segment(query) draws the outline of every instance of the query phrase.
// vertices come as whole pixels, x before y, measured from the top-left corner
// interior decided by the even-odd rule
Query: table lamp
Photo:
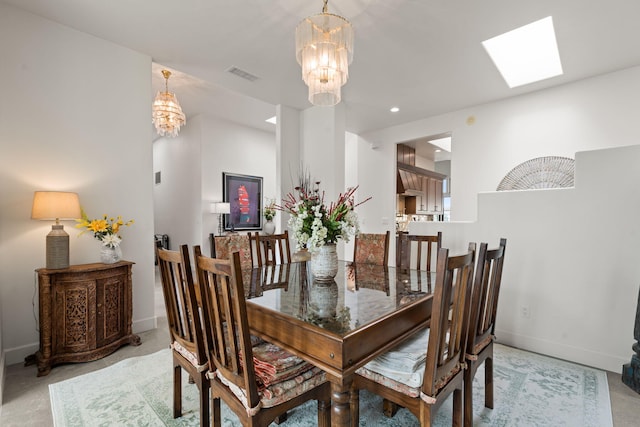
[[[223,223],[222,219],[224,214],[230,214],[230,203],[226,202],[215,202],[210,204],[210,212],[213,213],[218,214],[218,235],[222,235],[223,227],[222,223]]]
[[[73,220],[81,217],[81,213],[79,201],[77,193],[69,192],[45,191],[36,191],[34,194],[31,217],[32,219],[45,220],[55,220],[51,231],[46,238],[46,269],[60,269],[69,267],[69,236],[64,230],[60,220]]]

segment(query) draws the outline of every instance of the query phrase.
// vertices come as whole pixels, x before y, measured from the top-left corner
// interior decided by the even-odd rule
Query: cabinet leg
[[[30,366],[36,364],[37,362],[36,354],[35,353],[25,357],[24,362],[24,366]]]

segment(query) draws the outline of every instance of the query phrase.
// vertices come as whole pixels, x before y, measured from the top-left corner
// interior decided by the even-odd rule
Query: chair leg
[[[475,372],[475,366],[473,361],[467,361],[468,367],[464,375],[464,397],[463,401],[464,409],[464,427],[472,427],[473,423],[473,389],[472,385]]]
[[[182,397],[181,388],[182,384],[181,383],[181,366],[176,364],[174,367],[174,394],[173,398],[174,402],[173,414],[173,418],[181,417],[181,395]]]
[[[453,427],[462,427],[462,411],[463,413],[462,402],[463,395],[462,389],[458,388],[453,391],[453,412],[452,423]]]
[[[221,412],[220,399],[218,398],[213,398],[213,396],[212,395],[211,402],[211,409],[212,413],[211,422],[211,426],[216,427],[221,427]]]
[[[318,400],[317,406],[318,410],[318,427],[329,427],[331,423],[331,405],[330,401]]]
[[[351,427],[359,427],[359,389],[352,388],[350,391],[350,401],[351,423]]]
[[[399,406],[395,403],[389,400],[385,399],[383,399],[383,413],[386,417],[390,418],[394,416],[397,412],[399,408]]]
[[[199,388],[199,393],[200,415],[200,427],[209,427],[210,423],[209,390],[205,383],[203,385],[202,381],[198,384]]]
[[[421,427],[431,427],[431,426],[433,422],[434,411],[433,410],[432,405],[422,402],[421,404],[420,415],[421,415],[420,424]]]
[[[288,417],[288,413],[287,412],[283,412],[285,413],[281,414],[274,419],[274,422],[278,425],[285,422],[286,421]]]
[[[494,389],[493,382],[493,357],[489,357],[484,361],[485,367],[485,407],[492,409],[494,408],[494,397],[493,393]]]

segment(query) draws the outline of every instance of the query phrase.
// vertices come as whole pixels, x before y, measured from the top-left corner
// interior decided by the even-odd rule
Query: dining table
[[[350,407],[350,389],[356,370],[420,330],[428,327],[431,313],[432,285],[435,281],[435,273],[384,266],[338,261],[338,273],[332,281],[319,281],[313,278],[308,261],[258,267],[243,271],[247,312],[251,333],[278,345],[301,358],[324,370],[331,385],[331,426],[352,426]]]

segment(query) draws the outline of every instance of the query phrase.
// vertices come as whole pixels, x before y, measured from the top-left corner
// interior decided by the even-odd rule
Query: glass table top
[[[343,335],[380,318],[416,300],[429,296],[435,283],[435,273],[415,270],[407,270],[367,264],[356,264],[340,260],[338,272],[333,282],[320,282],[314,280],[306,262],[266,266],[243,271],[243,280],[246,298],[252,303],[321,327],[336,334]]]

